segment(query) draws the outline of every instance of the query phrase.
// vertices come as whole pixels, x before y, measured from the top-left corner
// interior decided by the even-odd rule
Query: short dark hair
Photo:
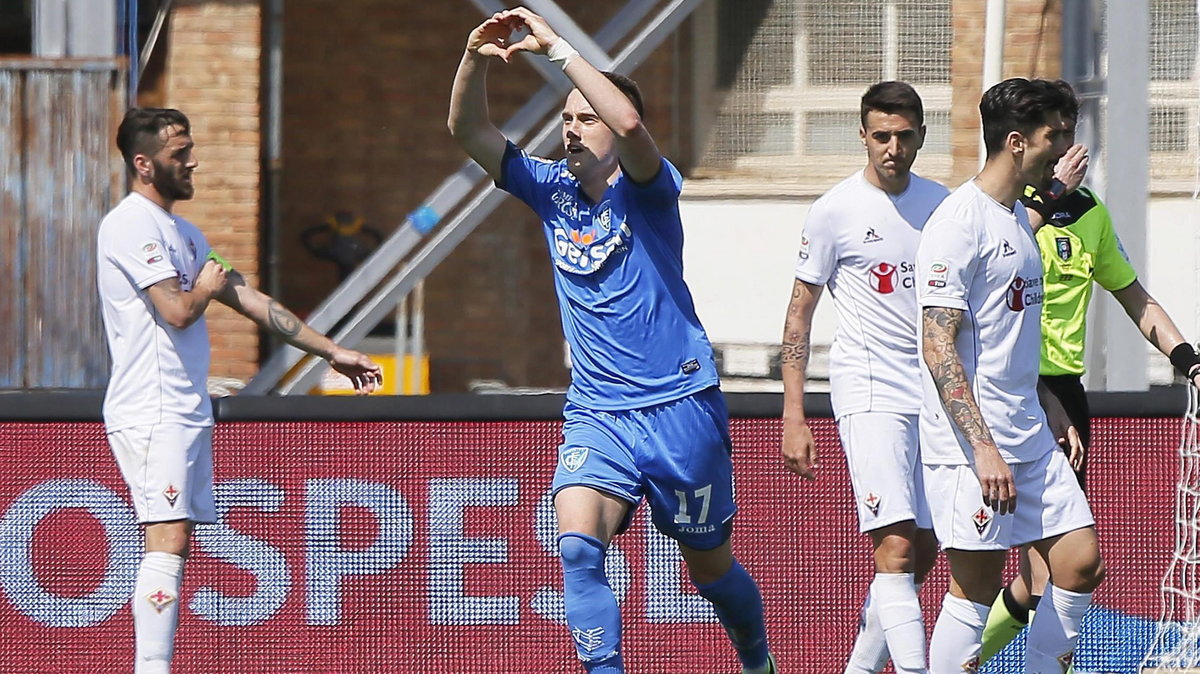
[[[1001,150],[1009,133],[1016,131],[1028,136],[1045,123],[1048,113],[1059,112],[1065,118],[1074,119],[1078,116],[1079,102],[1069,84],[1061,80],[1010,78],[995,85],[986,91],[979,103],[985,148],[989,158]]]
[[[644,105],[643,98],[638,85],[634,80],[624,75],[618,73],[605,71],[603,73],[607,79],[617,87],[631,102],[634,106],[640,117],[644,117]]]
[[[896,81],[883,81],[870,86],[862,97],[860,107],[861,122],[864,129],[867,122],[867,116],[870,111],[878,111],[887,114],[910,114],[914,116],[919,127],[924,125],[923,104],[920,97],[912,86],[904,82]]]
[[[175,109],[153,108],[131,108],[125,115],[117,131],[116,142],[129,172],[135,172],[133,161],[135,155],[140,154],[152,155],[164,144],[160,136],[163,129],[173,126],[181,127],[183,133],[190,134],[190,122],[184,113]]]

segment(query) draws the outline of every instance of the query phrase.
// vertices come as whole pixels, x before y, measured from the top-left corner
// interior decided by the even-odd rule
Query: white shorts
[[[109,443],[128,488],[139,522],[146,523],[186,520],[197,522],[216,522],[213,493],[212,426],[197,427],[174,424],[157,424],[124,429],[108,434]]]
[[[930,529],[932,522],[924,489],[920,461],[918,433],[918,416],[883,412],[864,412],[842,416],[837,422],[842,445],[845,452],[857,508],[860,531],[867,532],[908,520],[914,520],[919,528]]]
[[[943,549],[972,550],[1007,550],[1013,547],[1049,538],[1094,525],[1095,521],[1083,491],[1063,452],[1056,448],[1034,462],[1010,464],[1017,492],[1016,511],[999,517],[983,503],[981,484],[970,465],[924,465],[926,488],[933,517],[935,533]]]

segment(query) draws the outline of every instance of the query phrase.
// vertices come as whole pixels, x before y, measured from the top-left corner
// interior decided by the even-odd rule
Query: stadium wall
[[[304,316],[337,286],[335,266],[312,256],[301,243],[303,233],[339,211],[349,211],[386,236],[466,159],[444,129],[450,82],[467,33],[483,16],[471,3],[423,3],[412,0],[287,0],[283,15],[282,150],[277,251],[267,250],[264,202],[264,3],[260,0],[176,0],[159,53],[162,73],[142,95],[143,103],[179,107],[192,115],[200,160],[196,200],[179,206],[179,213],[200,224],[217,248],[254,282]],[[514,386],[563,387],[568,379],[544,241],[535,218],[521,204],[508,200],[439,266],[426,282],[425,323],[432,391],[466,391],[474,379],[497,379]],[[747,0],[708,1],[633,73],[647,93],[647,122],[664,152],[690,175],[725,92],[714,90],[714,58],[740,59],[740,51],[717,49],[720,8],[752,4]],[[984,2],[957,0],[952,3],[955,176],[965,177],[975,170]],[[1059,4],[1035,0],[1008,1],[1005,74],[1057,75]],[[210,317],[214,345],[213,374],[246,381],[258,370],[261,344],[256,327],[218,306]],[[510,66],[492,65],[489,102],[495,119],[506,120],[544,81],[531,67],[519,61]],[[561,0],[558,4],[587,30],[594,30],[617,9],[601,12],[585,0]],[[723,267],[720,276],[737,277],[758,266]],[[810,185],[806,192],[818,193],[829,185]],[[769,313],[782,315],[785,304],[778,304]],[[267,287],[269,270],[279,287]]]
[[[185,586],[176,672],[579,672],[562,624],[561,581],[553,551],[553,516],[547,492],[560,430],[561,397],[431,396],[393,399],[237,398],[219,400],[215,447],[220,523],[199,528]],[[129,671],[133,631],[128,605],[139,555],[140,538],[99,422],[99,395],[0,395],[0,634],[0,671],[65,672]],[[848,482],[825,395],[807,400],[823,455],[818,481],[805,484],[779,467],[779,395],[730,395],[739,505],[735,551],[763,586],[773,647],[783,672],[822,674],[840,670],[856,629],[858,607],[870,575],[869,544],[856,530]],[[1104,394],[1091,399],[1098,417],[1089,488],[1110,573],[1086,621],[1075,668],[1080,672],[1133,672],[1152,635],[1160,584],[1173,544],[1171,524],[1183,393],[1171,388],[1147,394]],[[693,674],[736,671],[737,665],[712,614],[687,583],[673,545],[653,532],[643,511],[609,554],[609,575],[623,607],[630,672]],[[947,583],[942,560],[922,591],[928,629]],[[988,672],[1018,672],[1016,642]]]

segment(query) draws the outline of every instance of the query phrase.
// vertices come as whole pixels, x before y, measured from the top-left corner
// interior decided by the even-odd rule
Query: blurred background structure
[[[427,3],[397,0],[5,0],[0,8],[0,277],[0,389],[103,388],[107,367],[94,290],[93,232],[100,218],[124,193],[123,170],[111,137],[127,102],[180,108],[192,117],[200,162],[195,200],[178,206],[243,273],[313,323],[389,360],[397,392],[562,389],[569,377],[541,231],[527,208],[495,195],[452,142],[443,125],[451,78],[468,30],[501,3],[491,0]],[[648,123],[665,152],[684,169],[685,268],[703,320],[716,343],[728,390],[778,390],[776,354],[801,224],[813,199],[865,161],[857,136],[858,98],[870,83],[891,77],[913,82],[926,101],[928,140],[914,169],[954,187],[979,167],[977,99],[986,85],[1008,76],[1066,77],[1087,100],[1080,129],[1094,156],[1088,183],[1107,199],[1124,242],[1146,284],[1190,337],[1200,333],[1200,216],[1195,198],[1200,141],[1200,73],[1196,0],[1153,0],[1135,3],[1088,0],[632,0],[616,3],[534,0],[531,7],[575,20],[563,28],[603,63],[631,73],[647,93]],[[218,306],[211,313],[214,386],[304,394],[321,384],[321,371],[261,338],[252,325]],[[1166,359],[1155,357],[1110,297],[1095,303],[1088,384],[1094,390],[1137,390],[1173,381]],[[549,132],[546,154],[556,157],[554,119],[566,86],[562,77],[524,59],[491,72],[493,114],[523,144]],[[821,350],[832,336],[831,304],[818,311],[813,379],[824,377]],[[322,238],[313,232],[341,218],[360,227]]]

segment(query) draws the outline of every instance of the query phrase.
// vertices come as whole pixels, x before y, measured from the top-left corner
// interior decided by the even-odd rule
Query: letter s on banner
[[[219,625],[244,626],[261,624],[272,618],[283,605],[291,588],[291,577],[285,556],[269,543],[234,530],[227,523],[227,515],[233,508],[253,508],[272,513],[278,512],[285,499],[284,489],[264,480],[240,479],[217,484],[214,491],[218,520],[216,524],[196,527],[197,545],[207,554],[246,571],[255,578],[255,590],[249,597],[227,596],[215,588],[206,586],[198,589],[189,604],[190,609],[200,616]]]

